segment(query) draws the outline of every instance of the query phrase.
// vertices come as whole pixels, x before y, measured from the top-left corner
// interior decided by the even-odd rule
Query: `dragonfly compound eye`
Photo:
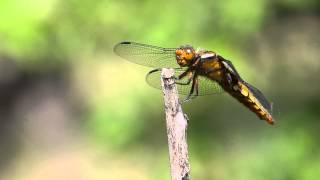
[[[185,60],[189,61],[194,59],[195,55],[195,51],[191,48],[187,48],[186,47],[184,56]]]
[[[193,48],[188,46],[189,47],[182,47],[176,50],[176,55],[177,63],[181,66],[188,66],[192,61],[195,57],[195,52]]]

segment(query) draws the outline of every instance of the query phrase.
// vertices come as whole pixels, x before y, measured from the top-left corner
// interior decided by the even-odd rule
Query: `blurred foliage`
[[[80,162],[85,162],[84,170],[88,179],[155,179],[169,179],[165,125],[161,92],[150,88],[144,81],[144,76],[149,69],[124,61],[112,53],[113,45],[124,40],[129,40],[166,47],[176,47],[185,44],[212,50],[231,60],[244,79],[258,87],[276,104],[275,116],[278,121],[276,126],[270,127],[227,95],[201,97],[183,106],[190,119],[189,140],[192,175],[192,179],[254,179],[258,180],[269,179],[320,179],[319,143],[317,136],[319,125],[320,90],[318,73],[320,68],[319,58],[320,4],[318,0],[254,0],[202,1],[180,0],[174,1],[88,0],[74,1],[45,0],[41,1],[29,0],[0,0],[0,27],[1,97],[9,96],[15,99],[13,105],[5,104],[1,112],[9,111],[24,130],[24,115],[19,114],[20,101],[28,104],[23,106],[29,112],[28,106],[33,107],[33,100],[38,99],[37,82],[43,90],[47,87],[53,88],[51,93],[60,97],[59,93],[63,94],[61,101],[66,102],[68,108],[60,108],[71,114],[66,120],[76,129],[77,142],[86,142],[80,149],[84,151],[73,156],[73,150],[63,160],[58,158],[52,161],[62,163],[67,159],[72,158],[72,168]],[[29,176],[21,162],[38,163],[37,159],[51,157],[50,153],[33,154],[39,145],[23,133],[16,132],[23,137],[21,141],[33,147],[31,151],[21,145],[22,158],[13,159],[12,174],[7,179],[36,179],[31,169]],[[36,126],[32,131],[46,133],[41,125]],[[43,123],[48,129],[53,128],[60,133],[60,128]],[[96,163],[91,156],[98,156],[104,163]],[[49,160],[44,162],[44,168],[54,163]],[[66,136],[74,137],[75,135],[64,129]],[[25,100],[30,92],[34,95],[29,101]],[[33,155],[36,159],[28,158],[28,153]],[[42,163],[32,169],[41,169]],[[6,60],[15,65],[7,66]],[[16,75],[12,75],[14,67]],[[92,145],[92,149],[85,148]]]

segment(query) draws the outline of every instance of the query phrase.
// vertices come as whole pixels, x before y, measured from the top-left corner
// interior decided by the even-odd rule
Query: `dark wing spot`
[[[125,41],[123,42],[119,43],[121,44],[131,44],[131,42]]]

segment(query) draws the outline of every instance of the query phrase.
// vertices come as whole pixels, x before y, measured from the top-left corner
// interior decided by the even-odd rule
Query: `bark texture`
[[[174,82],[174,69],[169,69],[163,68],[161,75],[161,80],[164,97],[166,120],[167,133],[169,150],[170,158],[171,176],[172,180],[189,180],[190,170],[189,159],[188,155],[187,132],[188,120],[187,116],[183,112],[179,100],[178,95],[177,88]]]

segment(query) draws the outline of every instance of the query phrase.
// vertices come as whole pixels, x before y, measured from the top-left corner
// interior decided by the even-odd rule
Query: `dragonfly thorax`
[[[188,46],[183,46],[177,49],[175,53],[176,53],[176,59],[178,64],[182,67],[184,67],[190,65],[194,60],[196,56],[196,53],[193,47],[186,45]]]

